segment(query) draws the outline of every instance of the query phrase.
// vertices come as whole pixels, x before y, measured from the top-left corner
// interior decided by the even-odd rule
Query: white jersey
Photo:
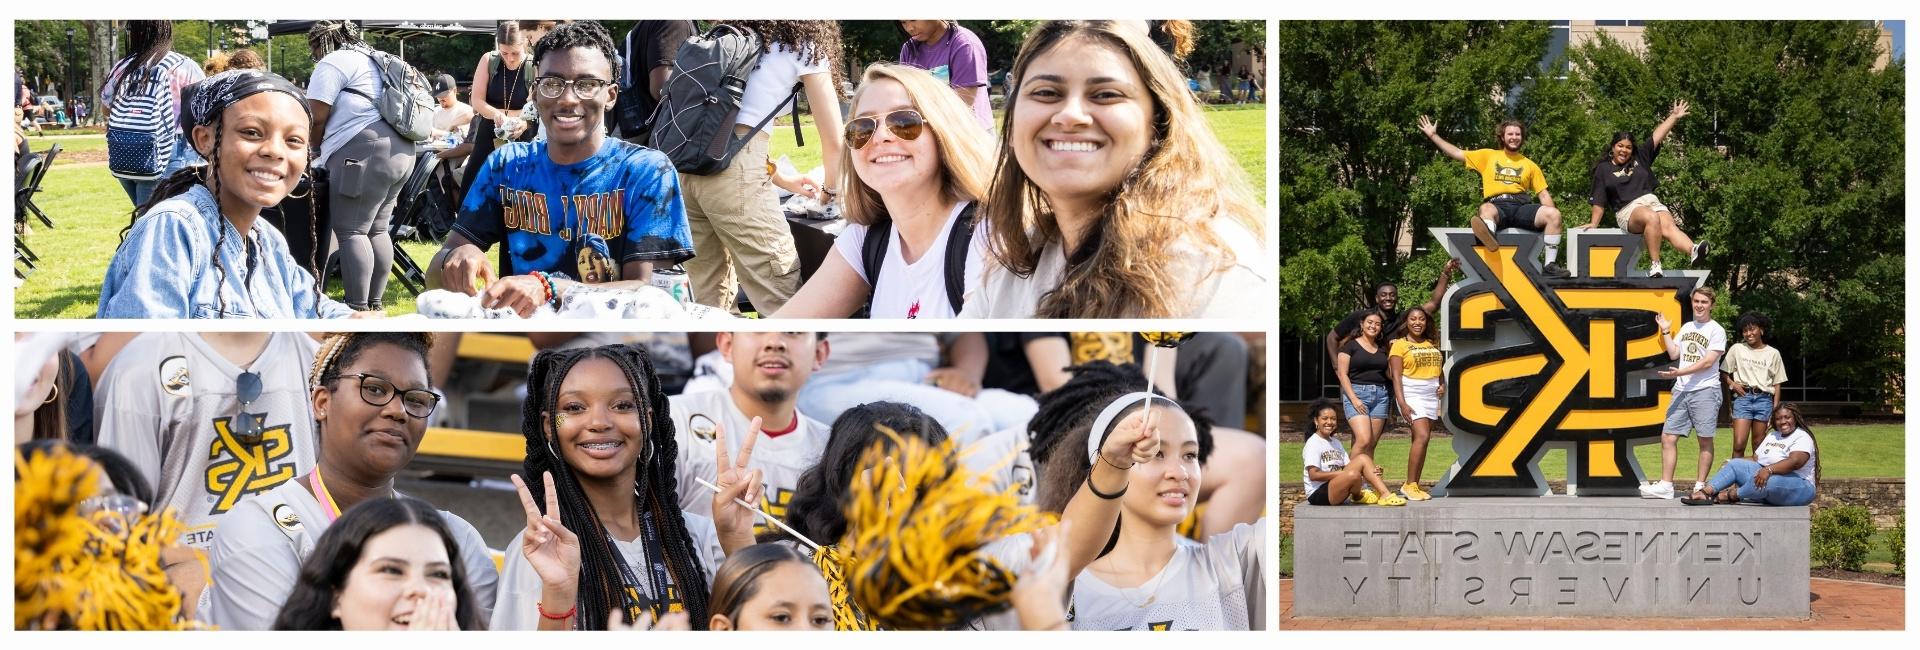
[[[734,403],[730,389],[681,394],[669,398],[677,445],[675,467],[680,508],[710,518],[714,493],[695,481],[696,476],[713,483],[717,474],[717,426],[725,426],[730,441],[729,458],[737,458],[751,420]],[[764,494],[759,505],[767,513],[785,520],[787,508],[802,474],[817,464],[828,442],[830,430],[827,426],[795,411],[799,422],[794,431],[774,437],[762,433],[756,443],[748,467],[762,471]],[[766,532],[767,524],[757,521],[754,533]]]
[[[986,475],[988,480],[986,487],[996,494],[1011,489],[1017,492],[1020,504],[1033,505],[1036,478],[1027,432],[1022,428],[1010,428],[971,440],[957,440],[961,462],[972,471]]]
[[[1265,566],[1268,549],[1265,518],[1255,522],[1238,524],[1230,531],[1212,536],[1203,544],[1179,537],[1173,558],[1156,576],[1133,588],[1112,587],[1089,571],[1082,572],[1073,583],[1072,627],[1077,630],[1265,630],[1264,610]]]
[[[268,491],[314,469],[317,451],[307,380],[318,344],[303,333],[276,332],[248,369],[235,366],[194,333],[152,332],[135,337],[110,363],[96,388],[95,419],[99,427],[98,444],[123,454],[155,485],[155,508],[173,508],[186,525],[180,543],[205,551],[212,546],[219,517],[247,496]],[[245,410],[264,417],[262,440],[251,444],[237,439],[229,422],[242,408],[236,397],[236,379],[246,370],[260,374],[263,391]]]
[[[521,550],[525,532],[523,528],[506,546],[504,566],[499,579],[498,591],[489,626],[489,630],[533,630],[537,628],[540,618],[536,605],[541,598],[542,584],[538,575],[526,560]],[[710,583],[724,557],[712,519],[692,513],[683,513],[695,552],[697,565],[703,568],[706,583]],[[641,585],[642,594],[653,593],[653,579],[639,540],[624,541],[615,539],[614,543],[619,553]],[[670,611],[683,611],[683,605],[671,580],[667,592]]]
[[[269,630],[294,587],[301,564],[308,558],[322,534],[332,523],[314,495],[297,481],[289,481],[269,492],[244,499],[221,520],[209,558],[213,574],[199,618],[224,630]],[[483,619],[491,615],[499,575],[482,536],[470,523],[443,509],[439,513],[457,543],[471,598]]]

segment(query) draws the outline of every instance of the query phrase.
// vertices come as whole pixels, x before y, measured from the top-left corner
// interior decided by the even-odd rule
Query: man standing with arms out
[[[1406,313],[1397,310],[1398,288],[1394,283],[1383,283],[1376,287],[1373,305],[1354,309],[1326,335],[1325,340],[1329,363],[1337,357],[1339,348],[1347,338],[1354,336],[1366,314],[1378,310],[1383,316],[1382,341],[1397,337],[1404,330]],[[1451,281],[1452,275],[1458,270],[1460,262],[1451,258],[1445,263],[1428,300],[1419,306],[1431,315],[1438,314],[1439,306]]]
[[[1675,496],[1672,483],[1677,457],[1677,441],[1692,431],[1698,435],[1699,453],[1694,492],[1703,490],[1714,456],[1713,442],[1721,400],[1720,381],[1717,365],[1727,348],[1726,332],[1710,315],[1716,295],[1711,288],[1701,287],[1692,292],[1691,305],[1694,318],[1674,332],[1664,314],[1655,316],[1669,358],[1678,361],[1678,367],[1657,371],[1660,378],[1676,379],[1662,437],[1661,461],[1662,467],[1661,481],[1642,484],[1639,489],[1643,498],[1670,499]]]
[[[830,427],[797,411],[798,391],[830,355],[825,334],[785,332],[719,332],[715,336],[716,349],[732,366],[732,383],[727,389],[692,391],[669,398],[678,452],[675,462],[680,506],[687,511],[711,517],[712,493],[693,479],[713,480],[716,475],[717,444],[723,440],[728,446],[727,456],[735,462],[746,460],[748,470],[759,470],[764,491],[758,505],[768,513],[784,519],[786,507],[803,473],[816,465],[828,442]],[[752,446],[751,459],[742,459],[741,449]],[[751,424],[758,418],[758,430]]]
[[[901,63],[930,71],[936,78],[948,83],[963,102],[971,107],[982,128],[991,131],[993,126],[988,87],[987,56],[983,43],[975,34],[955,21],[937,20],[904,20],[900,23],[910,39],[902,45],[899,57]]]
[[[1525,124],[1512,120],[1502,122],[1497,129],[1502,149],[1461,150],[1437,135],[1437,127],[1429,116],[1419,117],[1419,128],[1442,153],[1480,174],[1482,181],[1483,202],[1471,226],[1480,243],[1490,251],[1498,251],[1500,245],[1495,236],[1500,228],[1516,228],[1544,233],[1546,242],[1543,272],[1550,277],[1570,277],[1568,271],[1556,262],[1561,235],[1561,213],[1555,206],[1542,172],[1538,165],[1520,153],[1525,137]],[[1538,203],[1528,199],[1528,194],[1538,194]]]
[[[481,295],[482,308],[510,307],[526,318],[543,303],[557,307],[575,281],[633,289],[646,285],[653,264],[673,264],[692,257],[692,244],[675,169],[663,153],[608,137],[602,123],[619,90],[614,83],[615,48],[611,38],[596,21],[561,24],[535,48],[534,57],[542,76],[534,82],[534,102],[547,138],[533,142],[504,144],[483,162],[445,244],[430,265],[428,279],[449,290]],[[505,242],[498,282],[484,252],[494,244]]]

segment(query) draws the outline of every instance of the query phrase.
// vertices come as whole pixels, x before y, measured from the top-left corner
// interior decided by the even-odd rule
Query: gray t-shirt
[[[214,574],[198,617],[225,630],[269,630],[296,583],[300,567],[331,522],[315,496],[297,481],[290,481],[269,492],[245,499],[221,520],[209,561]],[[482,618],[490,616],[499,577],[489,550],[479,532],[464,519],[443,510],[439,513],[456,540],[472,597]]]
[[[375,101],[382,95],[381,83],[370,56],[357,49],[342,48],[331,53],[315,64],[307,92],[308,98],[330,104],[331,110],[325,128],[324,139],[314,166],[329,169],[328,160],[346,142],[381,119]],[[365,95],[347,92],[348,87]]]
[[[525,532],[523,528],[505,547],[506,558],[491,619],[490,630],[536,630],[540,619],[536,605],[541,598],[542,584],[538,575],[520,550]],[[708,584],[725,557],[711,518],[692,513],[682,513],[700,564],[704,569]],[[624,541],[616,539],[614,543],[621,556],[641,583],[643,593],[652,592],[652,577],[638,540]]]
[[[156,509],[172,507],[186,525],[180,543],[203,550],[212,547],[218,518],[247,496],[265,492],[314,469],[317,445],[306,380],[318,345],[304,333],[275,332],[249,369],[243,369],[224,358],[196,333],[152,332],[135,337],[109,364],[96,388],[95,421],[99,423],[98,444],[121,453],[154,484]],[[260,398],[245,407],[248,413],[265,416],[261,441],[250,444],[235,437],[229,421],[243,408],[236,396],[236,379],[246,370],[260,374],[263,388]]]
[[[1074,582],[1072,628],[1078,630],[1264,630],[1264,568],[1268,551],[1265,518],[1255,522],[1236,525],[1232,530],[1210,537],[1205,544],[1181,538],[1171,560],[1158,575],[1137,587],[1125,589],[1107,584],[1089,571],[1082,572]]]

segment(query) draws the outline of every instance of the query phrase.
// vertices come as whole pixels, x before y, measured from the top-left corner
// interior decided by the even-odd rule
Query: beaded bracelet
[[[572,608],[561,614],[557,615],[549,614],[544,608],[542,603],[536,602],[536,607],[541,617],[551,620],[564,620],[573,617],[577,611],[577,602]]]

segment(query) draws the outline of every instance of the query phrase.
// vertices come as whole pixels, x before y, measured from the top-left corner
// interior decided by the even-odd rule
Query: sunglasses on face
[[[360,383],[359,395],[369,405],[379,407],[389,405],[397,394],[401,397],[403,408],[408,415],[417,418],[426,418],[430,416],[442,399],[440,395],[428,389],[413,389],[401,391],[390,381],[380,377],[364,373],[335,375],[327,379],[358,379]]]
[[[585,99],[591,97],[596,93],[612,84],[612,81],[599,79],[590,77],[570,80],[557,77],[541,77],[535,81],[535,87],[541,96],[548,99],[555,99],[561,97],[562,93],[570,89],[576,98]]]
[[[259,442],[264,432],[265,413],[252,413],[247,410],[250,405],[261,397],[263,390],[263,381],[258,373],[248,371],[240,374],[236,380],[236,396],[240,404],[239,412],[230,421],[231,431],[239,441],[248,444],[254,444]]]
[[[920,136],[925,125],[925,121],[922,115],[913,109],[900,109],[882,115],[858,117],[851,120],[845,125],[845,140],[849,147],[855,150],[861,149],[868,143],[884,122],[887,129],[896,137],[903,140],[914,140]]]

